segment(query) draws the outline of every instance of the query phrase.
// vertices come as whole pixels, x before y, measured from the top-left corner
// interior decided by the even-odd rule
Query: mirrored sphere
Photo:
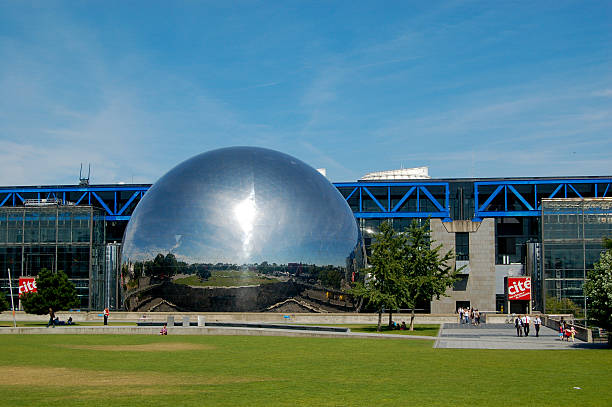
[[[124,305],[131,311],[243,311],[310,312],[337,310],[352,310],[354,305],[344,292],[351,280],[355,279],[364,261],[362,240],[353,214],[345,200],[333,185],[316,170],[294,157],[268,149],[249,147],[231,147],[207,152],[191,158],[173,168],[153,185],[138,204],[125,231],[122,255],[122,284]]]

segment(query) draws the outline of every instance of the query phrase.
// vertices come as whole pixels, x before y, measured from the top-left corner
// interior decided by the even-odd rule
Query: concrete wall
[[[200,315],[204,316],[206,322],[243,322],[317,324],[375,324],[378,320],[378,314],[372,313],[292,313],[288,314],[278,313],[201,313],[159,312],[140,313],[134,312],[111,312],[109,320],[110,326],[115,322],[137,322],[142,321],[165,322],[168,316],[174,316],[175,321],[182,321],[183,316],[187,316],[195,323]],[[74,322],[102,322],[103,318],[100,312],[59,312],[55,314],[62,320],[66,321],[68,317],[72,315]],[[429,324],[452,323],[457,322],[457,316],[453,314],[448,315],[424,314],[416,314],[415,323]],[[16,316],[17,321],[36,322],[48,322],[48,315],[32,315],[17,311]],[[393,320],[397,322],[404,321],[409,324],[410,314],[393,314]],[[0,321],[12,321],[12,314],[8,312],[0,313]],[[383,314],[383,324],[388,323],[388,314]]]
[[[455,232],[469,232],[469,271],[466,291],[454,291],[451,287],[447,292],[448,297],[442,297],[438,300],[431,301],[431,312],[435,314],[456,312],[456,301],[470,301],[471,306],[482,311],[495,311],[495,226],[494,219],[485,219],[481,222],[461,221],[443,222],[439,219],[431,219],[431,235],[437,244],[443,244],[443,253],[451,249],[455,252]]]
[[[514,277],[525,276],[525,267],[521,264],[510,264],[508,265],[495,265],[496,287],[496,294],[505,294],[504,278],[509,276]]]

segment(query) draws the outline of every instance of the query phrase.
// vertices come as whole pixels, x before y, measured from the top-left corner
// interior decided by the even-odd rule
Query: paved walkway
[[[441,330],[435,345],[436,348],[458,348],[481,349],[532,349],[536,350],[553,349],[578,349],[588,347],[592,344],[587,344],[577,339],[575,343],[563,341],[559,340],[557,332],[549,328],[545,327],[541,327],[539,337],[535,337],[535,331],[532,327],[529,337],[517,337],[514,325],[508,324],[483,324],[480,326],[475,326],[459,324],[444,324]]]

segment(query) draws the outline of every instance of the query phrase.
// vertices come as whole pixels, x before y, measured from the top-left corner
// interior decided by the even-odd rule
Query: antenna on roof
[[[84,177],[83,176],[83,165],[82,162],[80,166],[79,181],[79,185],[82,186],[88,186],[89,184],[90,178],[91,164],[88,165],[88,173],[86,178]]]

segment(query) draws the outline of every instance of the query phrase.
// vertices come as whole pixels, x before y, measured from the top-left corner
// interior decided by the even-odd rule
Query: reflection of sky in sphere
[[[250,264],[264,262],[281,264],[298,263],[344,266],[359,241],[359,233],[353,214],[343,198],[333,185],[313,168],[290,156],[270,150],[245,147],[237,147],[217,150],[198,155],[178,165],[161,178],[146,194],[135,210],[125,234],[123,260],[136,261],[151,259],[158,253],[174,253],[178,259],[190,263],[217,263]]]

